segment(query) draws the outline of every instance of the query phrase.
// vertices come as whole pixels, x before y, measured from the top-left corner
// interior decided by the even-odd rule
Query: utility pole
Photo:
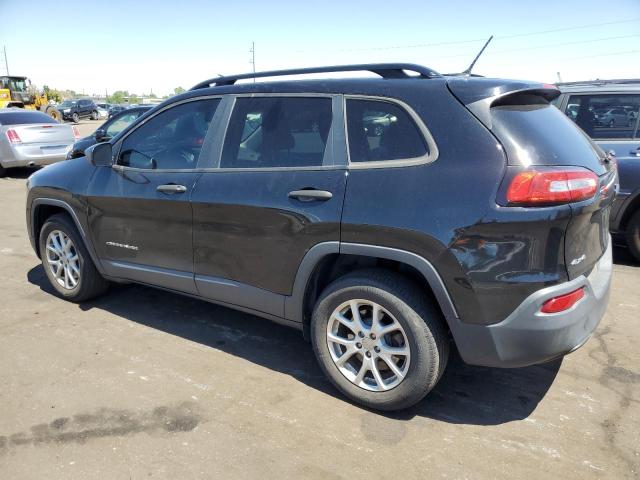
[[[252,65],[252,69],[254,76],[256,71],[255,64],[255,43],[256,42],[252,41],[252,48],[251,46],[250,52],[252,56],[250,60],[250,62]],[[253,80],[255,84],[255,75],[253,79]]]
[[[562,80],[560,72],[557,72],[558,83],[562,83]]]
[[[5,63],[6,75],[8,76],[10,75],[9,70],[7,57],[6,46],[4,46],[4,57]]]

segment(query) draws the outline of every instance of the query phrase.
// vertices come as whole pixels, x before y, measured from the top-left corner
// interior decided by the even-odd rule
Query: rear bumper
[[[57,162],[66,159],[68,153],[71,148],[72,144],[61,143],[54,145],[28,144],[12,147],[10,155],[6,158],[3,158],[1,162],[3,167],[7,168],[29,166],[42,166]]]
[[[588,276],[583,275],[571,281],[539,290],[531,295],[507,318],[499,323],[485,326],[451,322],[451,329],[457,346],[464,361],[469,364],[496,367],[520,367],[545,362],[572,352],[586,342],[601,320],[608,304],[612,271],[612,242],[609,238],[609,247]],[[586,296],[569,310],[555,314],[543,314],[539,312],[541,305],[549,299],[575,290],[584,286]]]

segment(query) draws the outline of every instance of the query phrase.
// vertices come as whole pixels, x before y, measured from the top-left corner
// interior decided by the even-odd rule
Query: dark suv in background
[[[294,70],[214,78],[164,102],[110,140],[87,149],[86,156],[49,167],[29,177],[26,215],[30,239],[51,283],[61,297],[81,303],[106,291],[110,281],[142,283],[243,310],[301,330],[311,342],[321,368],[339,390],[356,402],[382,411],[407,407],[422,399],[442,377],[452,345],[469,364],[514,368],[544,362],[571,352],[588,340],[606,310],[612,270],[608,219],[617,184],[615,165],[569,120],[548,102],[560,94],[553,86],[521,81],[441,75],[428,68],[409,64],[376,64]],[[378,74],[380,78],[235,83],[248,78],[364,70]]]
[[[610,229],[615,235],[625,239],[630,251],[637,261],[640,262],[640,79],[635,80],[620,80],[585,82],[579,82],[568,84],[559,84],[562,94],[553,102],[579,126],[606,152],[614,155],[617,163],[620,181],[620,188],[610,216]]]
[[[76,123],[83,118],[90,118],[93,120],[98,120],[98,107],[91,99],[79,99],[77,100],[66,100],[57,107],[61,114],[64,120],[70,120]]]

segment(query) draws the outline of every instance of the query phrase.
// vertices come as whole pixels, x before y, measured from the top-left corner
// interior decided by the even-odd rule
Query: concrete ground
[[[610,307],[594,337],[580,350],[560,361],[540,366],[510,370],[469,367],[454,356],[442,380],[429,397],[409,411],[387,415],[371,412],[344,401],[322,376],[307,345],[297,332],[242,313],[137,285],[115,287],[104,297],[78,306],[55,297],[27,240],[24,217],[25,179],[29,172],[20,170],[0,181],[0,266],[0,479],[276,478],[395,478],[400,479],[471,478],[475,479],[508,478],[620,479],[640,477],[640,267],[632,263],[624,249],[615,249],[616,263]]]

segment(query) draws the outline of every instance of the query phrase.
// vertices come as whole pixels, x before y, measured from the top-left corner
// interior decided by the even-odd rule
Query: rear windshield
[[[52,124],[59,123],[51,117],[43,113],[35,111],[17,111],[13,112],[4,112],[0,113],[0,125],[9,125],[32,124],[50,123]]]
[[[532,165],[583,166],[590,169],[599,175],[605,173],[606,170],[601,161],[602,151],[572,122],[555,107],[540,97],[533,95],[520,95],[491,108],[492,130],[504,146],[510,164],[528,166]]]

